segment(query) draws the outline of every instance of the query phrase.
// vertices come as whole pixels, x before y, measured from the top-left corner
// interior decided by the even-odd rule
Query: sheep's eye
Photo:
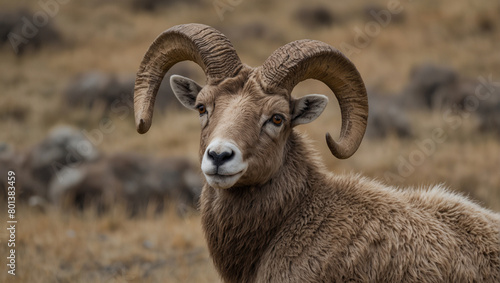
[[[205,106],[204,105],[201,105],[197,106],[197,108],[199,112],[200,115],[202,115],[206,113],[207,111]]]
[[[270,121],[276,126],[281,126],[283,124],[284,118],[282,115],[278,114],[274,114],[271,119]]]

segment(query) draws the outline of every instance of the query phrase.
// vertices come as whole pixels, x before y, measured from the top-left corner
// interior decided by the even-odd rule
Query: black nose
[[[230,160],[234,157],[234,153],[233,151],[229,152],[225,151],[219,154],[218,154],[214,151],[209,151],[208,153],[208,157],[212,160],[213,164],[218,167],[222,165],[226,162]]]

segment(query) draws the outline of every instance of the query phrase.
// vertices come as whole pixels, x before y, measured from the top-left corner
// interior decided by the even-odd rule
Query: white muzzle
[[[216,139],[210,143],[204,153],[201,166],[202,171],[209,185],[218,189],[226,189],[232,187],[247,170],[248,164],[243,161],[243,157],[241,152],[234,142],[226,140]]]

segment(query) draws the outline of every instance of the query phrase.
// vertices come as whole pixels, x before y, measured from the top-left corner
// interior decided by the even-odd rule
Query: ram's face
[[[339,158],[348,158],[356,151],[363,137],[367,122],[368,104],[364,84],[354,65],[336,49],[323,42],[311,40],[299,40],[286,44],[272,53],[260,67],[252,68],[243,64],[228,39],[218,31],[202,24],[188,24],[172,27],[158,36],[145,54],[137,73],[134,94],[134,109],[136,126],[139,133],[146,133],[151,126],[156,94],[164,75],[176,63],[187,60],[193,61],[203,69],[207,78],[207,86],[201,87],[192,80],[178,76],[172,76],[171,83],[174,92],[183,105],[199,113],[202,130],[200,153],[202,170],[210,186],[222,189],[262,184],[267,181],[281,168],[292,128],[297,125],[310,122],[320,115],[329,100],[324,95],[308,95],[298,99],[291,98],[290,93],[298,82],[308,79],[317,79],[328,85],[338,99],[342,114],[342,124],[338,143],[327,133],[326,140],[332,154]]]
[[[208,85],[202,88],[189,79],[177,76],[172,76],[171,83],[175,94],[184,105],[198,112],[201,126],[201,137],[200,150],[201,168],[208,183],[212,187],[221,189],[257,185],[265,183],[278,171],[282,164],[285,147],[292,128],[296,125],[311,121],[319,115],[327,104],[327,98],[319,95],[311,95],[297,100],[293,99],[285,92],[269,94],[263,92],[255,78],[243,76],[225,82],[216,86]]]
[[[232,80],[218,86],[206,86],[199,92],[194,103],[190,108],[198,111],[201,127],[200,157],[201,161],[201,168],[208,183],[211,187],[224,189],[234,187],[253,185],[265,182],[274,175],[281,165],[285,144],[291,130],[291,121],[290,102],[286,96],[264,94],[254,82],[249,80],[239,83]],[[174,87],[175,93],[179,94],[179,89]]]
[[[202,132],[200,149],[201,153],[201,167],[209,185],[218,188],[228,188],[233,186],[258,184],[267,181],[281,166],[284,146],[290,132],[290,107],[289,102],[285,97],[277,95],[265,95],[260,92],[251,84],[247,84],[244,88],[234,91],[223,92],[217,89],[200,97],[197,101],[197,107],[204,109],[200,117]]]

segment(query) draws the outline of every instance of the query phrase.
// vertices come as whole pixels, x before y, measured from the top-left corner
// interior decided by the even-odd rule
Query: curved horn
[[[317,79],[326,84],[334,93],[340,105],[342,117],[342,126],[339,141],[334,141],[328,132],[325,136],[329,148],[333,155],[341,159],[349,158],[358,149],[365,132],[368,115],[368,101],[365,86],[359,73],[351,61],[344,56],[340,51],[323,42],[311,40],[298,40],[283,46],[275,51],[262,65],[261,74],[262,85],[265,91],[271,92],[277,89],[284,89],[290,94],[296,84],[307,79]]]
[[[181,61],[190,60],[198,64],[204,71],[207,77],[207,84],[213,84],[217,83],[225,78],[235,76],[240,70],[242,66],[241,62],[234,48],[230,42],[222,33],[211,27],[200,24],[188,24],[175,26],[165,31],[155,39],[144,56],[136,76],[134,95],[134,108],[137,131],[142,134],[147,132],[151,125],[155,99],[158,90],[164,76],[169,69],[175,64]]]

